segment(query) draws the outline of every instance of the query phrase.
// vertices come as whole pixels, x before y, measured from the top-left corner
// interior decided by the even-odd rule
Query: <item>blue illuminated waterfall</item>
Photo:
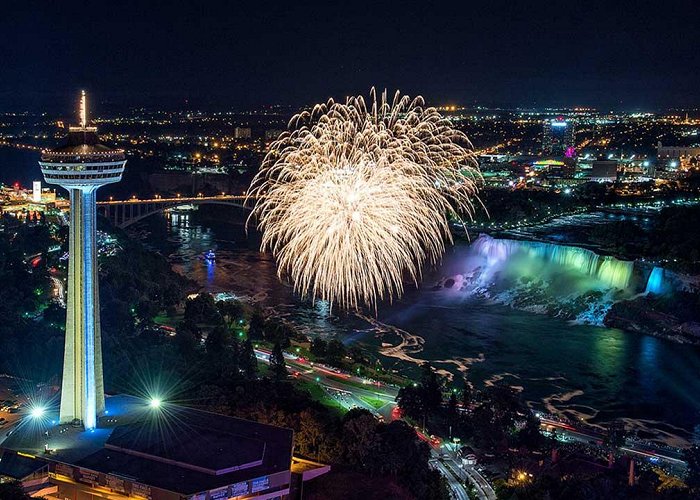
[[[665,291],[664,280],[664,268],[656,266],[653,269],[648,279],[645,291],[647,293],[661,294]]]

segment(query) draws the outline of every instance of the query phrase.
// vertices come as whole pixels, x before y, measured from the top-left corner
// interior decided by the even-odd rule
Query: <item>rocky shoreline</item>
[[[614,303],[604,318],[605,326],[617,328],[627,331],[645,334],[682,344],[686,344],[700,346],[700,323],[684,316],[688,315],[688,309],[683,307],[685,300],[680,300],[669,307],[669,300],[662,301],[658,297],[646,295]],[[693,295],[689,299],[699,300],[695,295],[686,293],[686,295]]]

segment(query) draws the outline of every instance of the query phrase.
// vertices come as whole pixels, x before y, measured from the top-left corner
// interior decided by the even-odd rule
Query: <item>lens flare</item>
[[[44,416],[46,412],[46,408],[39,406],[34,406],[30,411],[30,413],[31,417],[36,419],[40,418]]]
[[[300,295],[329,302],[344,308],[376,307],[378,301],[401,296],[405,279],[418,283],[423,265],[436,263],[444,252],[446,240],[451,242],[450,217],[461,223],[463,217],[471,218],[481,179],[470,141],[434,108],[425,107],[422,97],[412,99],[397,92],[391,101],[384,92],[380,97],[372,90],[368,105],[362,96],[348,98],[344,104],[330,100],[292,118],[288,130],[273,143],[249,189],[248,196],[256,200],[252,215],[263,235],[261,250],[270,250],[277,261],[279,278],[289,280]]]

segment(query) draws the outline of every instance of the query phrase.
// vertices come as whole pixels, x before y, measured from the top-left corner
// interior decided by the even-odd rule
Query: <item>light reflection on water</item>
[[[460,369],[468,369],[468,379],[477,385],[502,379],[524,389],[524,397],[538,408],[549,408],[571,418],[586,420],[594,424],[621,417],[633,419],[637,428],[655,434],[662,428],[686,439],[700,420],[700,379],[700,350],[678,345],[655,338],[607,328],[571,324],[559,319],[515,310],[451,290],[433,291],[431,285],[445,276],[459,272],[464,263],[466,244],[450,249],[440,268],[427,272],[422,289],[409,291],[402,300],[380,308],[377,319],[381,323],[393,325],[424,339],[423,349],[411,356],[436,361],[436,366],[460,377]],[[246,235],[241,218],[234,223],[201,219],[196,213],[146,220],[133,231],[168,256],[175,269],[196,281],[207,291],[234,291],[292,320],[310,335],[341,335],[346,342],[360,342],[380,347],[382,342],[398,343],[400,338],[390,333],[379,339],[374,335],[378,329],[354,316],[328,316],[328,303],[300,303],[289,287],[280,283],[273,260],[269,255],[258,252],[259,236],[254,233]],[[381,356],[383,366],[415,374],[415,364]],[[200,256],[209,249],[216,250],[216,262],[210,265]]]

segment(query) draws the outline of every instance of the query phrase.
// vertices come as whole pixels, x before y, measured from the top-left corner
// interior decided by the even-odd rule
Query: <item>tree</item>
[[[289,348],[291,345],[291,338],[295,337],[296,333],[294,329],[287,323],[282,320],[273,318],[269,320],[265,323],[263,334],[266,341],[273,342],[279,342],[283,348]]]
[[[184,322],[178,326],[175,342],[181,354],[186,357],[192,356],[196,351],[198,344],[198,334],[188,323]]]
[[[448,400],[447,409],[447,415],[449,424],[452,425],[454,424],[458,415],[457,406],[457,400],[456,395],[454,391],[452,391]]]
[[[325,358],[327,351],[327,345],[326,341],[321,338],[316,338],[311,342],[310,351],[313,355],[319,358]]]
[[[21,500],[30,499],[31,497],[25,494],[21,484],[22,483],[14,481],[16,482],[12,482],[4,483],[0,484],[0,498],[4,500]]]
[[[342,361],[346,354],[346,349],[343,343],[339,339],[335,338],[328,342],[327,349],[326,358],[329,363],[334,365],[338,365],[342,363]]]
[[[295,447],[301,455],[322,461],[337,461],[339,448],[337,439],[334,434],[321,417],[318,412],[307,409],[300,413],[298,417],[299,425],[298,432],[295,433]]]
[[[425,413],[429,413],[433,412],[439,408],[442,402],[442,383],[438,376],[434,371],[429,363],[425,363],[421,366],[422,374],[420,384],[420,390]]]
[[[474,398],[474,392],[471,387],[467,379],[463,377],[463,387],[461,392],[461,396],[462,402],[464,408],[469,408]]]
[[[421,391],[416,387],[408,386],[400,389],[396,399],[399,407],[405,415],[415,420],[423,419],[424,413],[424,406]]]
[[[506,384],[502,383],[488,387],[486,391],[486,397],[488,402],[493,410],[495,421],[505,430],[512,428],[517,418],[521,406],[518,393],[511,387]]]
[[[221,318],[212,295],[208,293],[200,293],[195,298],[186,300],[185,312],[184,317],[186,321],[190,321],[194,323],[208,323],[215,322]]]
[[[227,325],[231,326],[243,318],[243,305],[237,300],[216,301],[216,306],[219,313],[223,318]]]
[[[544,435],[540,432],[540,419],[529,413],[525,425],[518,433],[518,444],[530,450],[539,450],[543,448],[547,442],[547,440]]]
[[[225,326],[219,325],[212,329],[207,336],[205,343],[206,351],[211,355],[222,354],[225,349],[231,344],[231,339],[230,334]]]
[[[265,320],[262,314],[259,310],[255,310],[252,315],[249,325],[248,333],[248,337],[255,340],[261,340],[264,338]]]
[[[377,431],[378,423],[375,417],[365,409],[352,409],[343,417],[342,439],[343,453],[344,457],[348,464],[361,470],[372,472],[378,464],[376,460],[379,453],[380,445],[379,435]]]
[[[247,378],[250,379],[256,378],[258,369],[257,359],[251,340],[247,338],[242,344],[241,349],[239,366]]]
[[[439,472],[431,469],[428,464],[430,456],[429,446],[417,438],[415,430],[404,421],[398,420],[387,424],[382,424],[378,427],[381,443],[381,448],[376,458],[377,462],[377,472],[395,477],[419,499],[436,499],[449,498],[444,480]]]
[[[696,444],[690,448],[689,448],[684,451],[684,458],[687,464],[687,484],[689,488],[700,493],[700,445]]]
[[[270,358],[269,367],[274,379],[279,381],[286,379],[288,375],[285,361],[281,345],[278,340],[274,345]]]

